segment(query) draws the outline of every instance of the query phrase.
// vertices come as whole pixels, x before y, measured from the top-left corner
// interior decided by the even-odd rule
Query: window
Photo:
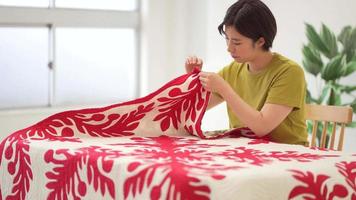
[[[100,0],[59,0],[50,2],[41,0],[24,1],[16,0],[0,0],[0,109],[5,109],[27,107],[52,106],[115,103],[131,99],[138,95],[138,49],[139,41],[137,36],[139,19],[138,2],[134,0]]]
[[[2,27],[0,30],[0,74],[1,78],[0,89],[0,108],[32,106],[43,106],[47,105],[49,100],[48,98],[49,70],[47,66],[48,62],[48,28],[23,28],[19,27],[13,28],[7,27]]]
[[[56,0],[56,7],[75,8],[96,9],[121,10],[135,10],[136,8],[136,2],[133,0]]]
[[[57,43],[57,54],[56,58],[58,67],[56,71],[55,89],[56,93],[55,104],[70,104],[104,102],[112,102],[116,100],[123,100],[122,97],[130,98],[134,97],[136,71],[133,67],[135,58],[134,31],[130,29],[86,29],[58,28],[56,33]],[[80,73],[81,79],[77,78]]]
[[[49,0],[0,0],[0,6],[18,6],[25,7],[23,6],[34,7],[48,7],[49,5]]]

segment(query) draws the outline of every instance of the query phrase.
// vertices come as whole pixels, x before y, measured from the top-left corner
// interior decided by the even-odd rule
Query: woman
[[[267,136],[272,141],[283,143],[307,145],[307,134],[305,120],[305,104],[306,86],[303,69],[297,64],[284,56],[270,51],[277,30],[275,18],[270,10],[264,3],[259,0],[239,0],[231,6],[227,11],[223,21],[218,27],[219,33],[225,36],[227,45],[227,50],[231,55],[234,61],[222,69],[218,73],[206,72],[200,72],[200,80],[204,88],[209,91],[214,92],[207,108],[212,108],[226,100],[229,119],[230,128],[248,127],[259,137]],[[199,58],[195,57],[188,57],[185,64],[188,73],[195,67],[202,68],[203,61]]]

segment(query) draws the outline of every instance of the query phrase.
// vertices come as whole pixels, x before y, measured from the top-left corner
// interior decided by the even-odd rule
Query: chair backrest
[[[318,122],[324,122],[324,126],[322,132],[321,141],[318,147],[332,149],[334,149],[335,137],[336,128],[337,124],[340,124],[341,128],[340,130],[338,143],[337,150],[341,151],[343,147],[344,135],[345,125],[352,122],[353,111],[352,107],[344,106],[330,106],[322,105],[306,104],[306,120],[312,120],[313,122],[312,136],[311,147],[316,147],[316,137]],[[327,132],[328,127],[330,122],[333,124],[332,129],[330,141],[330,145],[327,146],[326,142]]]

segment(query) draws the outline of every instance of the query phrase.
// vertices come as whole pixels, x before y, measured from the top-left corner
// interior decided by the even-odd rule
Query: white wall
[[[199,31],[205,31],[207,24],[205,21],[206,11],[206,5],[204,0],[154,0],[142,0],[142,25],[141,29],[143,34],[141,42],[143,46],[141,63],[143,70],[142,75],[143,79],[141,87],[141,95],[146,94],[155,90],[163,84],[180,74],[184,73],[184,60],[187,55],[194,53],[201,55],[206,51],[206,35]],[[193,12],[197,14],[192,15]]]

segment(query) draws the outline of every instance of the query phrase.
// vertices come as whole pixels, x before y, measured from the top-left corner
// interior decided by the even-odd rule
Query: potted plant
[[[345,85],[340,83],[340,80],[350,75],[356,71],[356,27],[345,26],[337,37],[325,24],[322,24],[319,34],[312,25],[306,23],[306,35],[309,43],[303,45],[302,51],[303,55],[303,66],[308,73],[312,74],[319,85],[320,90],[318,96],[313,96],[308,89],[306,102],[326,105],[351,106],[355,114],[356,110],[356,85]],[[323,126],[323,125],[319,123],[317,136],[319,143]],[[311,133],[312,122],[307,122],[308,128],[308,132]],[[352,122],[348,127],[356,127],[356,122]],[[330,134],[331,124],[328,131]],[[329,137],[327,135],[327,142]]]

